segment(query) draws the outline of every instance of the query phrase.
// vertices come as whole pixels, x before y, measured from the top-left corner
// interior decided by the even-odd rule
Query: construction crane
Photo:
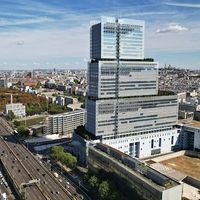
[[[1,93],[4,95],[10,95],[10,104],[13,104],[13,96],[15,96],[16,94],[16,96],[20,94],[18,93],[13,94],[11,93]]]

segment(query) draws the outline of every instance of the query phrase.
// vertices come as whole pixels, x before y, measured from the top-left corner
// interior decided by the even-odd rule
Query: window
[[[152,139],[151,142],[151,148],[155,147],[154,146],[154,139]]]
[[[171,145],[175,144],[174,143],[174,136],[172,136],[171,139]]]
[[[161,147],[161,144],[162,140],[163,139],[159,138],[159,147]]]

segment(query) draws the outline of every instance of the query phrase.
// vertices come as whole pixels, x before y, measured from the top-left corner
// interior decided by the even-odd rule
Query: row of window
[[[121,107],[121,105],[118,110],[121,112],[129,112],[133,110],[135,111],[139,110],[139,108],[143,109],[156,108],[174,107],[178,106],[176,105],[178,104],[170,104],[168,103],[167,105],[151,104],[153,105],[148,104],[150,105],[133,105],[135,106],[125,104],[125,105]],[[98,110],[100,114],[103,114],[105,110],[106,114],[107,113],[110,111],[111,112],[113,112],[115,108],[114,109],[114,105],[109,106],[109,107],[101,105]]]
[[[136,130],[134,131],[135,130],[129,131],[127,133],[127,131],[123,133],[122,131],[120,134],[120,135],[113,137],[115,136],[107,136],[103,137],[104,140],[108,140],[118,138],[122,138],[134,136],[139,135],[144,135],[164,131],[172,130],[174,128],[171,126],[164,126],[162,127],[156,128],[154,127],[150,128],[150,127],[145,130],[141,130],[141,131]]]
[[[118,84],[121,85],[127,85],[127,84],[131,86],[133,86],[137,85],[141,86],[143,85],[139,83],[149,83],[145,85],[147,85],[150,86],[148,85],[154,86],[156,85],[156,81],[119,81]],[[116,84],[116,80],[115,79],[111,79],[112,81],[113,82],[109,82],[101,81],[102,86],[103,85],[114,85]]]
[[[151,141],[151,148],[154,148],[155,146],[155,141],[153,138]],[[162,145],[162,138],[159,138],[158,145],[160,148]],[[171,136],[171,145],[174,145],[174,136]],[[169,139],[170,141],[170,138]]]

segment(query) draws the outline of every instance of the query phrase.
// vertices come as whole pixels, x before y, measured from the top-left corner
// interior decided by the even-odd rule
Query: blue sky
[[[89,26],[91,20],[97,20],[102,16],[115,16],[126,18],[146,20],[145,43],[145,57],[152,57],[159,62],[161,67],[165,64],[172,64],[173,66],[185,68],[200,68],[200,0],[100,0],[21,0],[0,0],[0,69],[22,69],[45,68],[86,68],[89,57]]]

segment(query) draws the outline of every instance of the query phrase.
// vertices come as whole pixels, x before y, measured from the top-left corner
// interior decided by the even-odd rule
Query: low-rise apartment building
[[[69,137],[71,137],[73,132],[77,127],[85,124],[86,116],[85,118],[86,112],[83,108],[82,110],[80,110],[69,112],[62,114],[55,115],[51,115],[48,117],[47,128],[47,134],[60,134],[62,135],[69,134]]]

